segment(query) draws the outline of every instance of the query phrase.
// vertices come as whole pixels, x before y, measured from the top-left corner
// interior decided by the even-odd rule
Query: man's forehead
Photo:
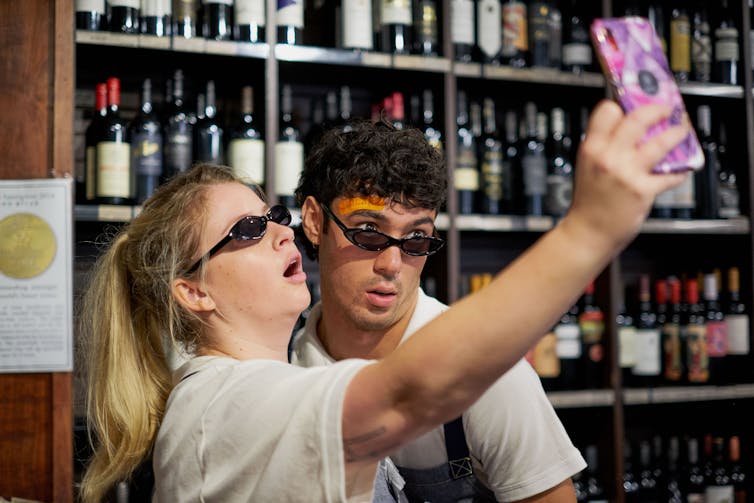
[[[342,215],[347,215],[359,211],[381,211],[385,208],[386,202],[385,198],[373,195],[371,196],[362,196],[346,197],[339,201],[338,206],[339,213]]]

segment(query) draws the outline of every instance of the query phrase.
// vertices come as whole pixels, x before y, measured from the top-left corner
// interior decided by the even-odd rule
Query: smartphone
[[[626,113],[644,104],[660,103],[672,106],[672,113],[669,118],[651,127],[647,133],[647,138],[689,119],[683,99],[653,26],[645,17],[628,16],[617,18],[599,18],[594,20],[591,26],[591,38],[603,71],[616,99]],[[701,169],[705,163],[703,151],[693,127],[691,133],[666,156],[653,170],[657,174]]]

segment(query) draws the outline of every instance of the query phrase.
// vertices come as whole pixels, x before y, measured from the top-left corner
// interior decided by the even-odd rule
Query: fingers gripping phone
[[[659,103],[671,106],[672,112],[669,118],[653,126],[647,131],[647,139],[673,126],[689,121],[684,102],[652,24],[646,18],[635,16],[619,18],[599,18],[594,20],[591,26],[591,37],[603,71],[616,99],[626,113],[644,104]],[[693,127],[688,136],[670,152],[652,171],[659,173],[676,172],[701,169],[704,165],[704,155]]]

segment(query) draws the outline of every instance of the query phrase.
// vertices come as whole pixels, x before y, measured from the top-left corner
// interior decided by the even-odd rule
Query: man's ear
[[[195,312],[206,312],[214,310],[216,306],[211,296],[201,288],[198,282],[183,278],[178,278],[173,281],[171,290],[173,295],[181,305],[190,311]]]
[[[323,224],[323,212],[321,207],[314,197],[308,196],[303,203],[301,212],[302,224],[302,229],[311,243],[315,246],[320,246]]]

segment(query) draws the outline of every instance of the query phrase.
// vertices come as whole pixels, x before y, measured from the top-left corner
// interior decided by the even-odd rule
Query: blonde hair
[[[228,168],[202,164],[162,185],[144,205],[140,214],[118,233],[93,268],[90,284],[82,300],[79,316],[88,374],[87,409],[91,441],[94,449],[82,481],[80,495],[83,502],[100,502],[120,482],[129,479],[138,465],[150,455],[171,388],[171,371],[165,349],[177,345],[192,352],[200,342],[202,326],[199,318],[181,307],[172,294],[171,286],[174,279],[185,274],[198,250],[200,231],[204,225],[205,191],[211,185],[238,182]]]

